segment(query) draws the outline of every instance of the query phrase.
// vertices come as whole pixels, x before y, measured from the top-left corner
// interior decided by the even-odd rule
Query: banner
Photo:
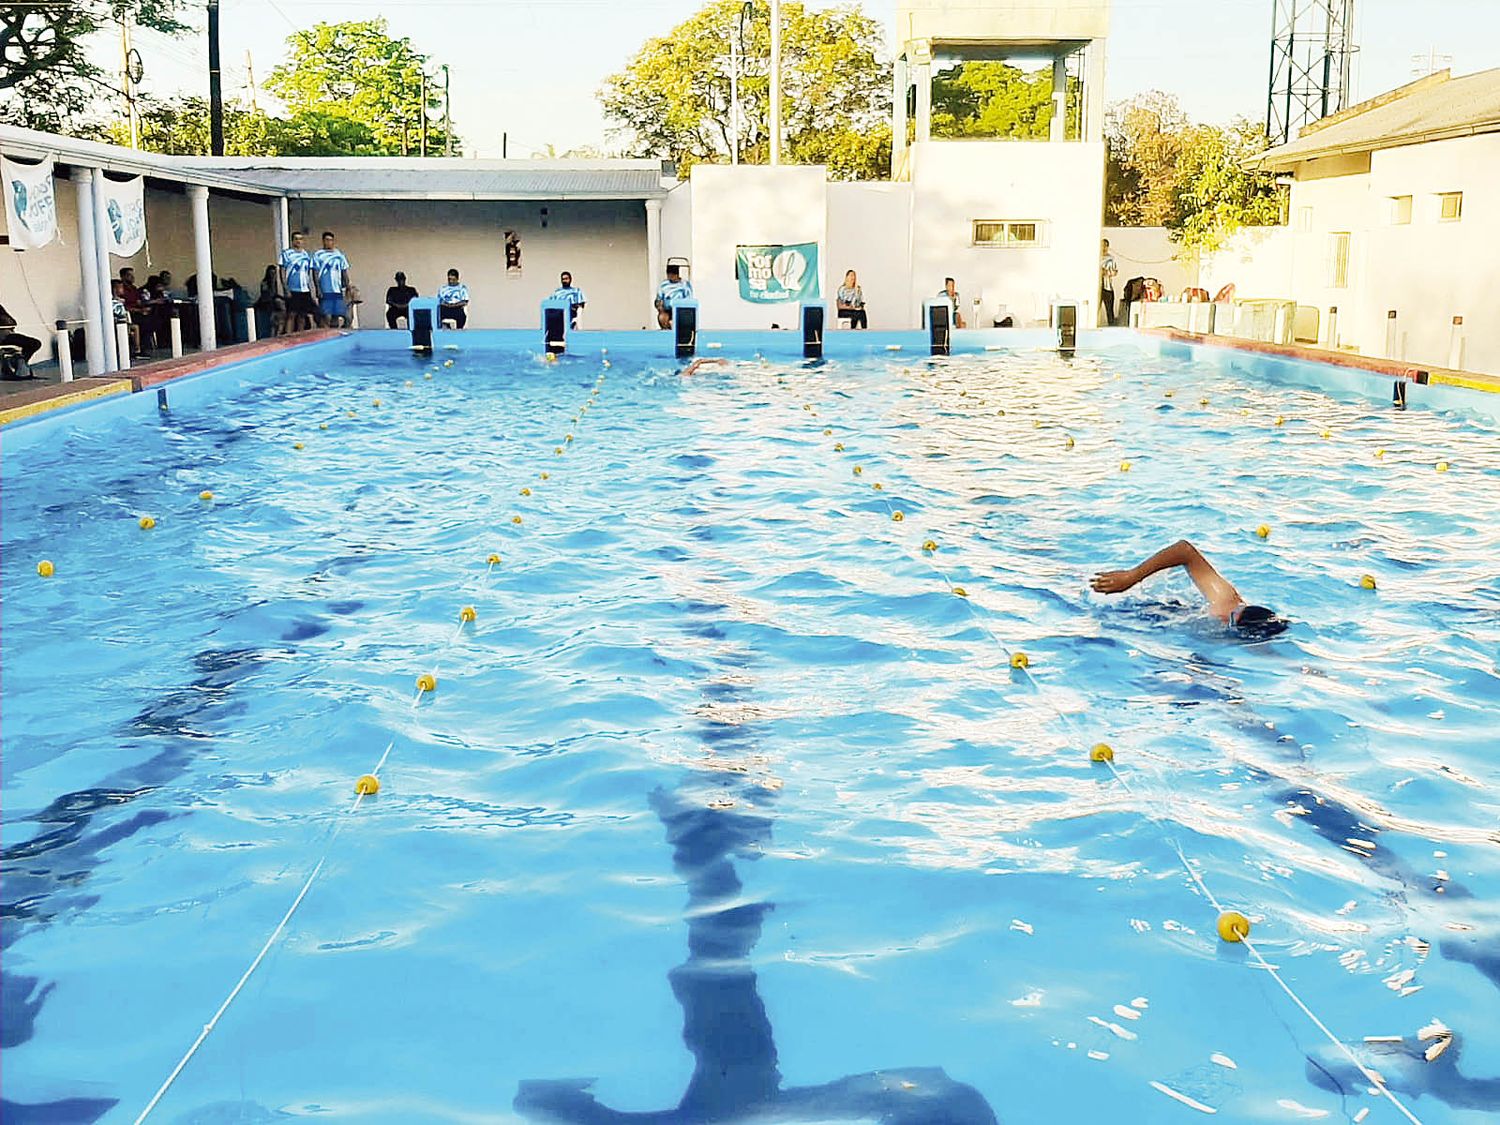
[[[819,300],[821,296],[818,244],[814,242],[789,245],[737,247],[736,271],[739,282],[740,295],[743,300],[759,304],[782,303]]]
[[[3,177],[7,227],[11,248],[17,250],[38,249],[51,243],[58,235],[56,199],[53,182],[54,160],[49,157],[41,165],[22,164],[0,157],[0,173]]]
[[[118,257],[132,257],[140,251],[146,242],[146,227],[143,190],[145,181],[139,176],[127,181],[111,180],[105,176],[105,211],[109,228],[109,253]]]

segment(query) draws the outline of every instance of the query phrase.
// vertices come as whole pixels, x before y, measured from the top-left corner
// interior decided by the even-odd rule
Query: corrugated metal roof
[[[100,167],[113,172],[264,195],[365,199],[485,200],[641,200],[666,196],[661,163],[649,160],[477,160],[458,158],[381,157],[363,158],[213,158],[164,155],[0,125],[0,151],[22,158],[53,156],[67,166]]]
[[[1259,166],[1274,171],[1288,170],[1305,161],[1334,155],[1360,153],[1492,132],[1500,132],[1500,68],[1454,79],[1445,73],[1412,84],[1308,127],[1295,141],[1269,150],[1259,158]]]
[[[376,199],[485,200],[647,199],[665,196],[660,165],[654,162],[626,161],[615,162],[479,161],[398,158],[355,162],[261,163],[194,162],[194,166],[236,179],[242,183],[295,196]]]

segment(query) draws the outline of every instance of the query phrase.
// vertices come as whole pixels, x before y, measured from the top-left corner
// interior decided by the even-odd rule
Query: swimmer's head
[[[1231,618],[1231,623],[1243,635],[1256,639],[1268,639],[1284,632],[1290,627],[1288,621],[1266,607],[1251,605],[1246,605],[1239,608]]]

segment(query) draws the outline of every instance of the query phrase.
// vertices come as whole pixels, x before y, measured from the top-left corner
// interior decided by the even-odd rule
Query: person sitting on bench
[[[18,321],[0,304],[0,348],[15,348],[19,350],[23,369],[28,365],[31,359],[42,346],[41,341],[14,331]],[[25,373],[16,376],[22,378],[28,377]]]
[[[461,283],[459,271],[451,268],[447,273],[447,283],[439,288],[437,296],[439,303],[439,325],[452,320],[456,329],[464,329],[467,317],[466,310],[470,297],[467,286]]]

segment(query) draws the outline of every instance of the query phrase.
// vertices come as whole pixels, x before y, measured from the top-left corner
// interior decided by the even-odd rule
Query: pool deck
[[[76,379],[70,382],[40,382],[10,391],[0,401],[0,427],[54,410],[113,395],[139,392],[176,379],[341,335],[346,330],[320,329],[288,336],[271,338],[149,363],[103,377]]]
[[[1298,345],[1286,345],[1220,336],[1211,336],[1167,328],[1143,330],[1146,335],[1194,346],[1215,347],[1363,371],[1387,379],[1403,380],[1424,385],[1445,385],[1500,395],[1500,376],[1455,370]]]

